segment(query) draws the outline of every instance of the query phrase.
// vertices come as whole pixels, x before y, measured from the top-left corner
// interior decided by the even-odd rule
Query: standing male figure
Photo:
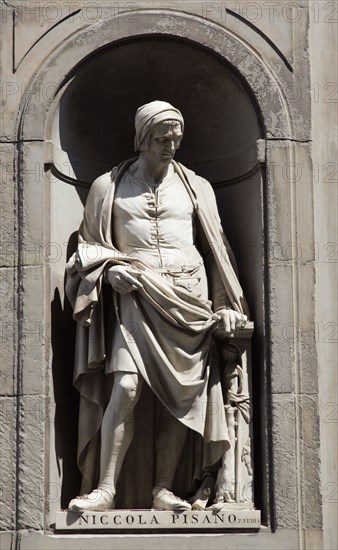
[[[162,101],[154,101],[138,108],[135,120],[135,149],[140,156],[122,163],[119,167],[95,180],[89,193],[79,236],[78,250],[68,264],[67,293],[74,308],[74,317],[78,322],[75,367],[75,384],[81,393],[83,410],[92,405],[97,413],[93,422],[85,423],[80,410],[78,462],[90,493],[74,498],[69,505],[70,510],[96,510],[113,508],[117,481],[125,455],[133,436],[133,410],[139,398],[143,380],[147,383],[163,405],[156,441],[156,472],[153,499],[153,508],[171,510],[187,510],[192,506],[171,492],[176,470],[189,429],[201,435],[200,477],[219,461],[228,444],[227,429],[223,414],[223,400],[212,331],[221,324],[228,336],[246,322],[246,304],[227,252],[227,243],[221,227],[213,192],[209,183],[173,160],[183,135],[184,123],[181,113],[170,104]],[[96,466],[96,453],[98,437],[100,441],[99,485],[93,490],[91,484]],[[104,378],[113,374],[114,380],[108,404],[104,404]],[[104,297],[103,284],[110,285],[112,297],[108,304]],[[107,307],[112,318],[107,324]],[[137,331],[130,333],[131,322]]]

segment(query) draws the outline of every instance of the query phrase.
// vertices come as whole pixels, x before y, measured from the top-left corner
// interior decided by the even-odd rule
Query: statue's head
[[[157,100],[141,106],[137,111],[135,118],[135,130],[136,132],[134,145],[136,151],[145,152],[156,157],[160,156],[164,162],[170,162],[179,146],[183,135],[184,123],[183,117],[180,111],[167,102]]]

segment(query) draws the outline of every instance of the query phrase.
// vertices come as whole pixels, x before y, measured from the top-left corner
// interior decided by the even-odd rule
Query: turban
[[[184,124],[183,117],[179,110],[175,108],[170,104],[163,101],[155,100],[138,108],[135,118],[135,129],[136,133],[135,137],[134,146],[135,151],[138,151],[143,140],[150,130],[156,125],[166,120],[177,120],[181,125],[183,132]]]

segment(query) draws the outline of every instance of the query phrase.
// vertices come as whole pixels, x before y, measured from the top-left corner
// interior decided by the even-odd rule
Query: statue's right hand
[[[140,273],[136,270],[127,266],[117,266],[113,266],[108,269],[106,273],[106,279],[111,285],[115,291],[121,294],[125,294],[144,287],[136,278]]]

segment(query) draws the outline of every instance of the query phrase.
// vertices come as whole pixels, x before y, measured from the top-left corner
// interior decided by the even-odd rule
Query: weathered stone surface
[[[314,299],[316,306],[316,319],[318,330],[317,349],[318,359],[320,429],[321,489],[322,493],[324,534],[322,548],[336,548],[338,536],[337,459],[338,437],[338,389],[337,344],[338,259],[337,236],[338,202],[337,169],[337,127],[338,109],[337,96],[338,66],[335,60],[338,46],[337,27],[337,16],[333,10],[333,4],[319,1],[316,7],[316,18],[312,17],[313,23],[310,27],[310,46],[313,95],[312,107],[313,129],[312,159],[314,170],[315,216],[315,239],[317,252],[316,265],[316,291]],[[325,57],[320,53],[325,51]]]
[[[299,391],[306,393],[315,393],[317,389],[317,363],[316,348],[317,330],[313,302],[309,298],[314,292],[314,268],[310,265],[301,266],[297,268],[298,275],[295,274],[295,268],[291,265],[277,265],[270,267],[271,287],[270,301],[272,348],[271,352],[272,358],[272,388],[273,392],[283,393],[287,391],[293,392],[295,387],[295,378],[300,376],[300,386]],[[295,284],[297,291],[297,300],[295,303],[292,289]]]
[[[43,529],[44,521],[45,485],[44,464],[45,448],[44,444],[45,430],[45,400],[43,396],[38,395],[32,396],[28,395],[21,398],[20,403],[19,455],[19,465],[18,474],[19,478],[18,487],[18,525],[19,529],[34,529],[39,530]]]
[[[271,309],[272,334],[274,343],[272,354],[274,359],[276,352],[279,359],[286,358],[282,369],[272,369],[272,379],[273,391],[293,390],[295,377],[298,369],[302,370],[300,391],[308,393],[315,392],[317,387],[315,340],[315,315],[313,301],[308,298],[314,295],[315,284],[314,275],[315,252],[313,238],[313,196],[311,163],[307,145],[277,142],[268,144],[268,192],[269,222],[269,244],[268,248],[270,265]]]
[[[16,237],[16,178],[14,173],[15,151],[13,144],[0,144],[0,158],[1,174],[0,197],[0,217],[1,221],[0,244],[0,266],[9,267],[15,265],[17,262]]]
[[[179,8],[183,11],[195,14],[205,20],[209,20],[224,26],[231,26],[234,20],[238,28],[247,24],[254,34],[255,27],[260,29],[281,51],[291,62],[294,54],[292,40],[295,23],[307,22],[307,0],[298,0],[297,4],[272,3],[263,1],[241,3],[236,0],[229,0],[225,2],[198,2],[194,0],[185,0],[179,3],[163,0],[143,0],[142,3],[130,2],[113,4],[107,0],[101,0],[99,4],[93,2],[89,4],[84,0],[76,2],[59,1],[52,3],[47,0],[41,0],[35,10],[31,10],[28,2],[12,1],[11,4],[15,10],[15,24],[16,32],[22,36],[22,44],[16,44],[16,64],[33,47],[35,42],[43,37],[46,33],[50,34],[54,27],[64,20],[66,27],[73,24],[76,17],[86,24],[93,24],[111,16],[117,21],[135,18],[139,9],[159,9],[163,10]],[[29,34],[26,27],[36,27],[36,32]]]
[[[323,530],[321,529],[316,529],[312,528],[314,529],[304,529],[304,538],[305,548],[308,550],[317,550],[320,548],[329,548],[324,546],[323,539]]]
[[[269,237],[268,254],[269,254],[268,261],[272,264],[284,264],[292,263],[293,247],[296,244],[293,223],[294,211],[292,207],[292,189],[293,181],[295,177],[293,169],[294,164],[291,157],[292,145],[288,142],[279,142],[267,142],[267,183],[268,233]]]
[[[0,6],[0,18],[1,31],[0,40],[0,62],[1,76],[0,99],[1,106],[0,113],[0,141],[10,141],[14,138],[18,104],[20,97],[20,82],[17,81],[13,72],[13,11],[11,7],[2,2]]]
[[[311,164],[310,150],[307,144],[277,141],[275,142],[267,142],[267,184],[268,202],[269,256],[270,262],[284,265],[288,264],[296,267],[300,265],[316,262],[316,249],[314,241],[314,227],[313,214],[314,208],[313,185],[313,168]]]
[[[16,533],[12,532],[0,532],[0,548],[3,550],[14,550],[15,546],[16,537]]]
[[[311,157],[311,148],[310,144],[304,143],[297,143],[292,146],[294,158],[290,162],[290,173],[292,167],[292,178],[290,182],[290,186],[292,195],[294,214],[294,229],[293,242],[298,245],[294,249],[290,259],[297,265],[307,265],[316,262],[317,258],[314,234],[314,188],[317,184],[315,180],[316,176],[317,167],[313,165]]]
[[[20,176],[20,197],[22,204],[22,210],[20,222],[20,231],[21,261],[23,265],[43,265],[48,259],[48,236],[45,218],[46,209],[45,198],[45,189],[47,180],[44,170],[44,144],[41,142],[23,144],[19,168]]]
[[[303,520],[305,528],[313,529],[322,527],[321,497],[320,476],[320,472],[318,467],[320,447],[318,397],[316,396],[302,395],[299,402],[301,416],[300,420],[301,432],[299,435],[300,442],[302,466],[301,473],[301,481],[302,491],[301,500],[303,512]]]
[[[242,42],[236,40],[233,35],[222,31],[218,25],[182,14],[178,17],[174,12],[164,13],[144,12],[139,10],[134,17],[122,18],[118,21],[106,19],[89,28],[81,34],[74,34],[72,40],[66,41],[62,44],[58,57],[53,60],[41,71],[39,85],[42,89],[50,82],[59,82],[69,70],[79,61],[93,51],[94,46],[99,48],[128,35],[134,35],[145,34],[163,33],[164,28],[169,33],[174,31],[175,35],[194,40],[198,39],[201,43],[223,56],[240,71],[245,75],[258,99],[266,116],[267,133],[271,136],[289,136],[289,127],[283,110],[279,93],[274,94],[272,98],[269,91],[271,83],[267,67],[261,64],[256,57],[251,55],[250,50],[245,48]],[[48,108],[48,99],[46,98],[38,105],[31,103],[29,107],[29,120],[23,129],[23,136],[27,139],[42,139],[44,129],[45,113]]]
[[[277,526],[279,528],[297,528],[299,517],[298,503],[300,496],[298,492],[298,472],[297,439],[300,435],[297,431],[297,416],[299,413],[296,400],[292,396],[286,395],[274,395],[272,410],[273,414],[272,437],[274,449],[274,458],[273,479],[275,495],[275,507]]]
[[[291,123],[294,135],[299,141],[306,141],[311,139],[312,131],[312,125],[310,113],[311,111],[311,94],[310,59],[308,39],[311,11],[310,13],[311,5],[307,0],[303,0],[292,5],[287,2],[280,3],[283,7],[288,6],[284,14],[284,18],[291,22],[293,47],[293,62],[292,64],[293,74],[286,77],[286,82],[282,86],[289,106],[291,118]]]
[[[20,550],[57,550],[61,549],[68,550],[92,550],[93,547],[97,547],[101,550],[111,550],[112,546],[115,550],[128,550],[132,548],[136,550],[158,550],[160,544],[161,550],[170,550],[174,548],[178,550],[204,550],[208,548],[215,550],[224,550],[227,546],[233,550],[243,550],[243,548],[250,550],[270,550],[274,548],[283,548],[283,550],[296,550],[299,546],[298,531],[294,530],[281,529],[276,533],[263,532],[258,534],[242,535],[228,533],[224,535],[205,534],[199,533],[198,535],[162,534],[158,537],[153,535],[115,535],[105,536],[104,534],[96,535],[43,535],[39,533],[23,533],[20,538]]]
[[[180,16],[195,15],[193,39],[201,42],[218,27],[230,30],[232,35],[240,35],[242,42],[253,44],[264,60],[264,65],[277,73],[282,83],[283,92],[289,100],[293,116],[293,129],[300,139],[308,139],[310,118],[307,114],[310,103],[307,50],[308,11],[305,3],[290,4],[274,3],[273,5],[262,0],[254,3],[240,3],[234,0],[227,2],[180,2]],[[26,3],[13,3],[15,15],[14,20],[15,44],[13,65],[18,68],[18,78],[13,84],[11,94],[16,95],[12,110],[13,116],[20,101],[32,94],[36,97],[35,102],[44,101],[43,95],[49,95],[52,100],[51,89],[56,90],[57,80],[52,78],[40,88],[34,86],[30,90],[31,67],[41,65],[47,47],[52,51],[70,36],[81,30],[88,28],[89,34],[80,38],[81,45],[107,33],[103,27],[101,32],[95,32],[95,27],[101,26],[110,18],[109,25],[113,31],[114,26],[127,28],[123,34],[127,34],[135,24],[139,27],[143,25],[143,9],[158,9],[160,25],[159,32],[180,33],[177,13],[165,12],[166,8],[173,9],[173,3],[143,1],[142,3],[114,3],[103,2],[90,4],[82,1],[76,2],[49,2],[44,0],[38,3],[33,11]],[[274,86],[261,86],[259,91],[260,101],[274,106],[278,105],[277,96],[281,94],[275,81]],[[269,135],[273,138],[280,135],[277,123],[269,131]],[[222,41],[215,35],[214,42],[216,48]],[[245,61],[242,70],[247,68],[248,56],[241,56]],[[282,113],[277,107],[274,111],[275,119]],[[201,20],[205,28],[204,32],[197,29]],[[263,71],[256,71],[258,84]],[[232,46],[228,43],[227,48],[231,56]],[[149,12],[146,15],[149,20],[153,15]],[[295,73],[291,71],[292,65],[296,68]],[[155,31],[150,28],[150,33]]]
[[[0,391],[2,395],[14,395],[16,392],[16,363],[17,359],[16,354],[17,318],[16,311],[16,303],[17,299],[16,292],[16,285],[17,273],[15,269],[9,268],[0,268],[0,308],[1,312],[0,325],[0,341],[1,345],[0,362],[0,385],[1,389]]]
[[[21,288],[23,304],[22,315],[20,321],[20,349],[22,360],[22,367],[21,390],[24,394],[44,394],[45,388],[47,367],[45,361],[45,343],[50,343],[50,334],[49,336],[50,325],[45,322],[44,313],[45,309],[44,298],[44,272],[43,267],[24,267],[21,272]]]
[[[1,477],[0,484],[0,529],[8,531],[15,529],[15,520],[16,472],[16,398],[0,397],[0,439],[1,443],[0,466]]]
[[[270,319],[271,341],[271,385],[273,393],[292,393],[295,388],[295,346],[297,342],[298,334],[298,328],[294,320],[294,306],[291,292],[293,281],[292,267],[289,265],[271,265],[270,270]]]
[[[37,2],[33,9],[29,2],[18,2],[14,3],[14,28],[15,36],[20,36],[20,41],[15,41],[14,56],[15,67],[18,68],[25,57],[44,36],[48,35],[48,41],[53,40],[56,34],[60,40],[59,32],[55,32],[54,27],[59,25],[61,21],[64,21],[63,28],[64,32],[68,31],[68,34],[73,31],[78,22],[73,20],[78,16],[78,11],[81,14],[80,2],[51,2],[44,0]],[[94,3],[92,10],[88,10],[87,23],[93,23],[93,15],[90,22],[90,16],[96,7]],[[41,53],[38,46],[35,53]],[[35,32],[31,31],[33,27]]]
[[[298,332],[299,342],[299,362],[300,392],[307,394],[312,394],[316,395],[318,391],[318,369],[317,342],[319,337],[324,337],[329,333],[325,333],[324,327],[317,327],[314,300],[308,298],[314,296],[315,290],[315,270],[314,265],[310,263],[311,264],[299,266],[298,271],[299,282],[298,299],[298,320],[299,328]]]

